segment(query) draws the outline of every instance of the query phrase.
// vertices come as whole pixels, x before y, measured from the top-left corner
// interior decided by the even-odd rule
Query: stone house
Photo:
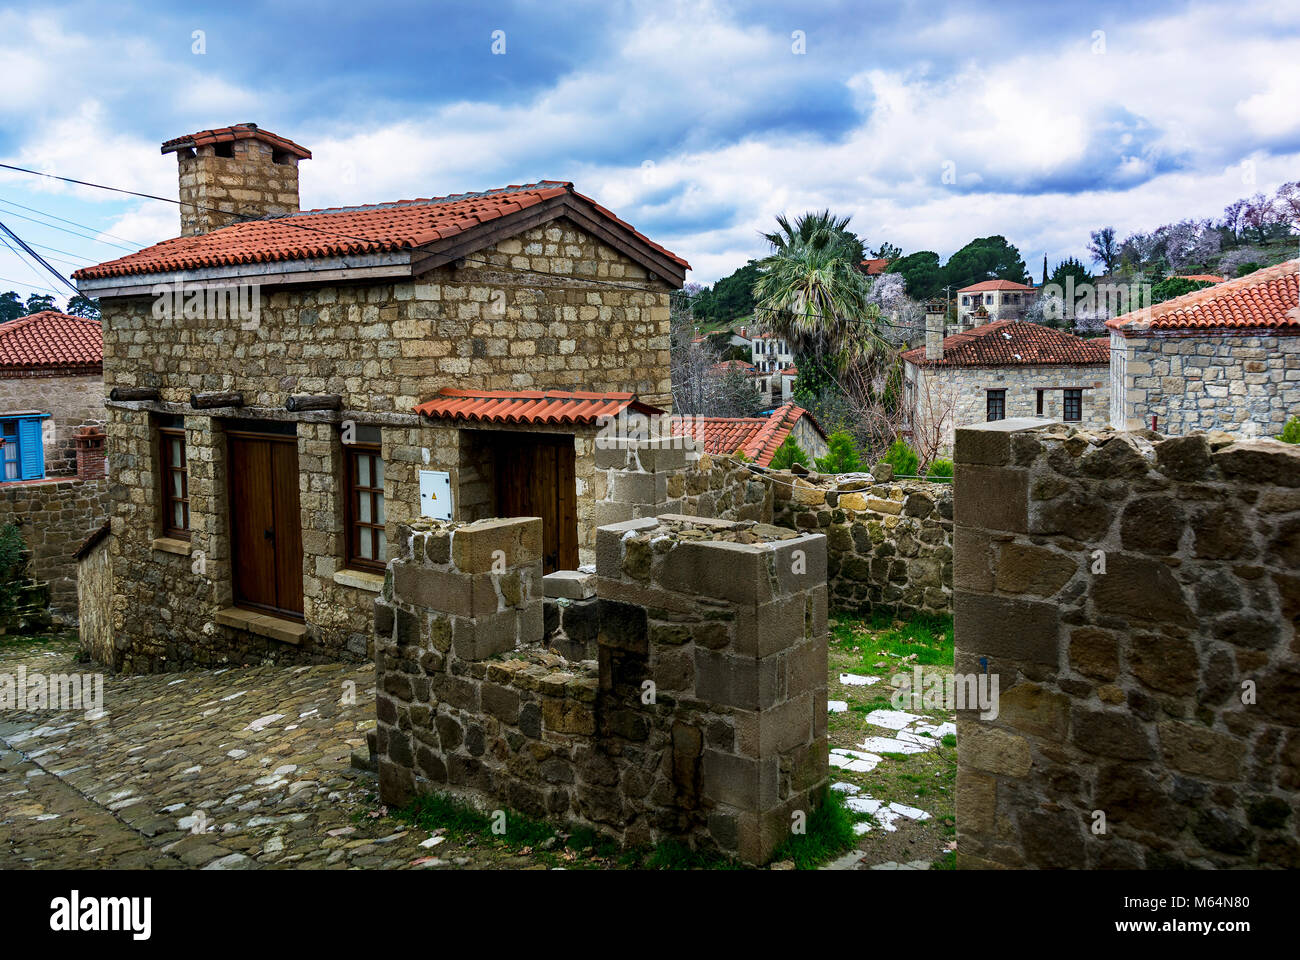
[[[178,155],[182,236],[73,274],[83,291],[103,305],[108,450],[114,497],[110,553],[113,613],[106,625],[124,670],[154,670],[240,658],[311,659],[366,655],[372,612],[397,526],[424,517],[459,520],[516,515],[543,516],[547,568],[572,566],[594,557],[596,436],[612,417],[651,416],[670,405],[668,294],[681,286],[688,264],[564,182],[550,181],[442,197],[298,212],[298,165],[311,151],[248,123],[170,140],[161,150]]]
[[[1292,260],[1109,320],[1111,347],[1111,424],[1118,429],[1149,428],[1176,433],[1215,429],[1246,435],[1277,435],[1289,417],[1300,413],[1300,259]]]
[[[981,320],[1021,320],[1037,296],[1037,289],[1031,286],[1003,279],[982,281],[957,290],[958,320],[961,324],[973,323],[973,315],[978,314]]]
[[[943,338],[940,315],[927,317],[926,344],[901,353],[904,366],[904,404],[908,435],[939,436],[941,449],[951,449],[954,428],[1010,418],[1031,417],[1054,419],[1084,427],[1105,427],[1110,415],[1109,345],[1105,339],[1088,340],[1045,326],[1022,321],[1000,320]]]
[[[778,448],[792,435],[803,450],[812,458],[824,456],[828,453],[827,435],[812,414],[792,402],[786,402],[765,416],[748,418],[706,417],[687,417],[673,420],[673,434],[694,437],[695,449],[710,455],[729,455],[740,451],[746,457],[764,467],[768,466]]]
[[[78,475],[78,431],[84,469],[89,475],[103,477],[102,438],[103,406],[102,373],[103,344],[100,321],[44,310],[0,325],[0,483]]]

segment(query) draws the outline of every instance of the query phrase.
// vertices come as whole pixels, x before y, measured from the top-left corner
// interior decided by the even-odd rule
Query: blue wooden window
[[[0,436],[5,441],[0,449],[0,482],[44,478],[45,471],[41,424],[43,417],[0,418]]]

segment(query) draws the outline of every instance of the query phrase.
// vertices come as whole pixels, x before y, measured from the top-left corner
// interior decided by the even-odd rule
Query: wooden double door
[[[254,433],[227,429],[227,440],[234,598],[236,605],[297,619],[303,616],[303,562],[296,435],[286,434]]]
[[[494,463],[497,515],[503,517],[536,516],[543,520],[543,573],[578,568],[574,437],[566,435],[556,436],[504,433],[494,439]]]

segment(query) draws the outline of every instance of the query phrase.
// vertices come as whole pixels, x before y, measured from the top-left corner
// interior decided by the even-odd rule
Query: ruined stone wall
[[[1007,420],[957,432],[955,589],[956,667],[959,674],[991,673],[999,678],[1000,704],[996,719],[958,712],[958,865],[976,867],[1129,868],[1300,866],[1297,815],[1300,796],[1300,449],[1271,441],[1213,442],[1203,433],[1171,438],[1152,433],[1083,432]]]
[[[81,648],[97,663],[113,669],[116,663],[116,650],[113,640],[112,619],[113,591],[111,538],[106,537],[82,554],[77,566],[77,588],[79,617],[78,630]]]
[[[1151,417],[1156,416],[1156,429],[1169,435],[1218,429],[1242,436],[1273,436],[1280,433],[1287,419],[1300,411],[1300,336],[1226,334],[1148,331],[1139,337],[1112,332],[1112,427],[1131,430],[1151,427]]]
[[[0,526],[11,523],[17,526],[32,555],[30,574],[36,580],[48,583],[51,610],[58,619],[75,623],[77,616],[77,563],[74,555],[80,545],[103,524],[108,514],[108,482],[104,480],[88,480],[66,478],[38,481],[0,483]]]
[[[807,534],[772,544],[731,530],[732,524],[669,518],[602,527],[599,533],[597,570],[598,660],[567,660],[545,650],[538,519],[490,520],[465,525],[418,522],[404,537],[404,556],[391,562],[392,586],[376,606],[377,732],[381,798],[402,805],[421,792],[453,790],[533,816],[593,827],[629,845],[646,845],[670,836],[762,863],[788,835],[794,810],[812,811],[827,784],[825,539]]]
[[[878,468],[882,481],[824,475],[797,476],[787,471],[762,471],[732,458],[697,455],[671,440],[650,442],[611,441],[597,446],[596,464],[597,517],[607,523],[671,513],[735,520],[750,520],[801,532],[821,532],[828,537],[828,590],[833,608],[859,613],[882,611],[898,616],[950,613],[952,585],[952,485],[927,481],[883,479],[888,471]]]
[[[79,426],[102,424],[104,417],[102,377],[98,373],[76,376],[33,376],[0,378],[0,414],[19,411],[37,411],[50,415],[42,425],[46,477],[76,476],[77,472],[76,447],[73,439]]]

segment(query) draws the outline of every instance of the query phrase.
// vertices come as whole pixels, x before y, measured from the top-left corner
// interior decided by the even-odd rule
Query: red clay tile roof
[[[226,127],[203,131],[165,141],[160,148],[163,154],[183,149],[244,139],[256,139],[267,143],[276,149],[291,153],[302,159],[309,159],[313,156],[309,150],[289,140],[262,129],[253,123],[244,123]]]
[[[527,185],[517,185],[481,192],[362,206],[316,210],[237,223],[205,234],[171,239],[122,258],[74,271],[73,279],[94,279],[212,267],[410,250],[460,235],[482,225],[567,193],[591,206],[597,214],[633,234],[638,240],[687,270],[690,264],[650,240],[591,199],[576,192],[570,182],[542,181]]]
[[[715,364],[710,368],[712,372],[723,374],[733,371],[737,371],[749,375],[754,375],[760,373],[754,365],[740,360],[729,360]]]
[[[790,401],[773,411],[766,417],[743,418],[693,417],[674,418],[672,425],[674,436],[692,436],[698,442],[702,435],[704,451],[712,455],[729,455],[739,451],[762,466],[768,466],[775,453],[801,418],[807,417],[817,431],[824,436],[824,432],[810,413]]]
[[[1025,291],[1034,291],[1035,287],[1002,279],[993,279],[979,282],[959,289],[958,293],[993,291],[998,290]]]
[[[0,324],[0,373],[20,370],[74,368],[79,370],[102,369],[103,347],[102,327],[100,321],[72,316],[55,311],[44,311]]]
[[[923,366],[946,366],[985,367],[1055,365],[1076,366],[1109,364],[1109,343],[1106,337],[1088,340],[1042,325],[1022,321],[1000,320],[943,339],[944,355],[942,360],[926,361],[924,345],[907,351],[901,355],[906,361]]]
[[[1300,333],[1300,260],[1292,260],[1212,286],[1200,289],[1142,310],[1134,311],[1107,321],[1107,326],[1125,333],[1143,331],[1148,329],[1165,330],[1240,331],[1267,329],[1292,334]]]
[[[877,275],[885,272],[890,262],[887,258],[873,258],[861,261],[861,266],[867,275]]]
[[[500,423],[541,424],[593,424],[601,416],[615,416],[626,410],[649,415],[664,414],[664,410],[641,402],[632,393],[607,393],[548,391],[484,391],[443,388],[435,398],[414,407],[419,414],[432,418]]]

